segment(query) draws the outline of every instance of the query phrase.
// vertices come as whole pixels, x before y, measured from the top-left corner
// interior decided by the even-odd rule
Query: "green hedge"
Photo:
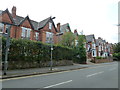
[[[30,62],[36,61],[34,62],[38,61],[38,64],[41,60],[41,62],[45,62],[50,61],[51,52],[50,48],[51,48],[50,44],[44,44],[39,41],[35,42],[37,41],[33,41],[22,39],[11,39],[10,42],[11,43],[8,56],[8,61],[32,61]],[[53,60],[57,61],[60,60],[72,60],[77,63],[86,63],[86,56],[85,49],[81,46],[77,48],[69,48],[64,46],[58,45],[54,45],[53,48]],[[5,51],[6,39],[4,38],[2,38],[2,61],[4,61],[5,57]]]
[[[17,39],[11,39],[11,44],[10,46],[8,60],[11,61],[20,61],[18,60],[27,61],[27,60],[32,61],[36,60],[39,61],[50,61],[50,45],[48,44],[44,44],[40,42],[33,41],[22,39],[15,40]],[[72,49],[71,48],[55,45],[52,47],[54,48],[53,53],[53,60],[73,60],[73,54],[74,54]],[[2,38],[2,59],[4,62],[5,53],[5,49],[6,39],[4,38]]]
[[[118,53],[114,53],[113,56],[114,60],[116,60],[120,61],[120,52]]]

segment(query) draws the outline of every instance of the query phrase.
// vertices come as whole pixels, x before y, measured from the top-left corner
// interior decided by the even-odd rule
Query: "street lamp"
[[[7,73],[8,63],[8,52],[10,44],[10,34],[11,24],[8,29],[8,33],[6,39],[7,37],[6,42],[5,55],[4,65],[4,69],[3,72],[4,70],[4,75],[7,75],[6,71]]]
[[[53,39],[52,28],[52,24],[54,23],[50,22],[49,23],[49,30],[51,30],[50,37],[51,41],[50,39],[51,45],[51,57],[50,70],[52,71],[53,62],[52,57],[53,45],[52,46]],[[54,17],[52,18],[50,19],[52,20],[56,18]]]

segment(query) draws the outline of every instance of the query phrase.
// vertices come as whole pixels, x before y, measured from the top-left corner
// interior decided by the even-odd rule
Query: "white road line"
[[[116,69],[117,68],[111,68],[113,69],[109,69],[109,71],[112,71]]]
[[[72,80],[68,80],[70,81],[67,81],[56,84],[44,87],[44,88],[48,88],[56,86],[67,83],[72,82]]]
[[[105,71],[102,71],[100,72],[88,75],[85,77],[90,77],[95,75],[103,73]]]

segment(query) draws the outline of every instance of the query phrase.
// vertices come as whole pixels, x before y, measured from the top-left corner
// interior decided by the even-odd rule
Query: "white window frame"
[[[39,33],[37,32],[35,32],[35,36],[36,40],[39,40]]]
[[[49,27],[50,31],[52,28],[52,24],[53,23],[49,22]]]
[[[2,23],[0,23],[0,33],[3,33],[4,31],[4,24]]]
[[[53,33],[51,32],[46,32],[46,42],[49,43],[51,42],[51,38],[53,42]]]
[[[30,39],[31,29],[30,28],[22,27],[21,26],[22,30],[21,36],[22,38],[26,38]]]

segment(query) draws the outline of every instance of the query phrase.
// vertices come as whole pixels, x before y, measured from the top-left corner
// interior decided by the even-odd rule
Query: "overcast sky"
[[[50,16],[55,17],[56,17],[54,20],[56,25],[59,21],[61,24],[69,23],[72,31],[74,31],[74,29],[77,29],[79,34],[83,29],[83,34],[87,35],[92,34],[96,35],[95,36],[95,38],[101,37],[107,41],[111,43],[115,43],[118,42],[118,27],[116,26],[118,23],[118,1],[120,0],[1,0],[0,3],[1,3],[0,8],[1,10],[5,10],[7,7],[11,13],[11,7],[16,6],[17,8],[17,15],[25,17],[25,16],[29,15],[30,19],[37,21],[40,21]]]

